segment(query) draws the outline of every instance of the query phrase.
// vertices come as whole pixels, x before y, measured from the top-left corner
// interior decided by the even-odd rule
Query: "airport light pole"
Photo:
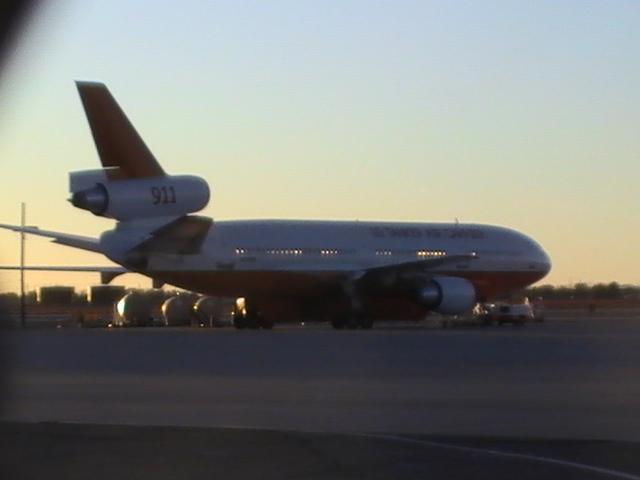
[[[26,308],[25,285],[24,279],[25,255],[25,233],[21,231],[20,240],[20,323],[22,328],[26,328]],[[26,219],[26,206],[23,201],[21,204],[21,226],[24,227]]]

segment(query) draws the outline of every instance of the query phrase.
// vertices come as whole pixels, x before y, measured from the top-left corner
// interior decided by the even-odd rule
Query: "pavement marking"
[[[353,435],[369,438],[378,439],[385,439],[440,448],[499,456],[546,463],[603,474],[613,477],[629,480],[640,480],[640,476],[618,471],[570,461],[556,459],[534,455],[516,453],[490,449],[485,449],[473,447],[468,447],[450,444],[390,435],[383,435],[362,433]]]
[[[581,463],[535,455],[525,454],[473,447],[468,447],[451,444],[418,439],[400,436],[368,433],[339,433],[328,431],[300,430],[294,430],[286,429],[282,430],[269,428],[255,428],[240,426],[231,426],[229,427],[222,427],[243,430],[262,430],[278,432],[284,432],[348,436],[384,440],[388,440],[432,447],[498,456],[551,464],[561,466],[587,471],[593,473],[598,473],[621,479],[630,480],[640,480],[640,476],[637,475]]]
[[[596,473],[627,480],[640,480],[640,476],[633,474],[591,465],[541,456],[502,451],[498,450],[464,446],[400,436],[384,434],[364,433],[346,433],[326,431],[265,428],[233,425],[225,426],[193,426],[170,424],[135,423],[123,425],[130,426],[171,427],[217,429],[230,429],[234,430],[301,433],[323,435],[349,436],[382,440],[388,440],[445,449],[498,456],[551,464]],[[101,422],[95,425],[101,425],[124,426],[120,424],[106,422]],[[86,422],[63,422],[63,423],[80,425]]]

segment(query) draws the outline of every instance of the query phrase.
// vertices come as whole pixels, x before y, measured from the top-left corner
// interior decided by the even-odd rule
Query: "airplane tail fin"
[[[108,179],[114,180],[140,178],[161,177],[166,175],[163,169],[104,84],[97,82],[77,81],[76,83],[91,130],[98,153]]]
[[[77,86],[102,165],[102,169],[69,172],[70,201],[75,207],[89,211],[96,215],[123,221],[140,221],[153,223],[155,229],[160,224],[165,224],[177,218],[200,210],[206,206],[210,197],[208,183],[201,178],[189,175],[167,175],[137,132],[105,85],[97,82],[78,81]]]

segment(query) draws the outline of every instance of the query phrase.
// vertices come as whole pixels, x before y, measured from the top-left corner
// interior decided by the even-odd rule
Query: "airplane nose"
[[[536,243],[532,241],[534,245],[530,261],[530,269],[536,271],[540,272],[542,278],[550,272],[552,264],[549,255]]]
[[[541,269],[545,274],[545,275],[549,273],[551,269],[552,265],[551,260],[547,253],[543,250],[540,252],[542,253],[542,257],[539,261]]]

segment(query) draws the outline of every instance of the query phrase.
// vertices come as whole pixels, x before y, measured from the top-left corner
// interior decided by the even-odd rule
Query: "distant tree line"
[[[540,297],[545,300],[619,300],[640,299],[640,286],[630,285],[622,285],[617,282],[589,284],[580,281],[572,286],[563,286],[545,285],[530,287],[524,290],[524,294],[531,299]]]

